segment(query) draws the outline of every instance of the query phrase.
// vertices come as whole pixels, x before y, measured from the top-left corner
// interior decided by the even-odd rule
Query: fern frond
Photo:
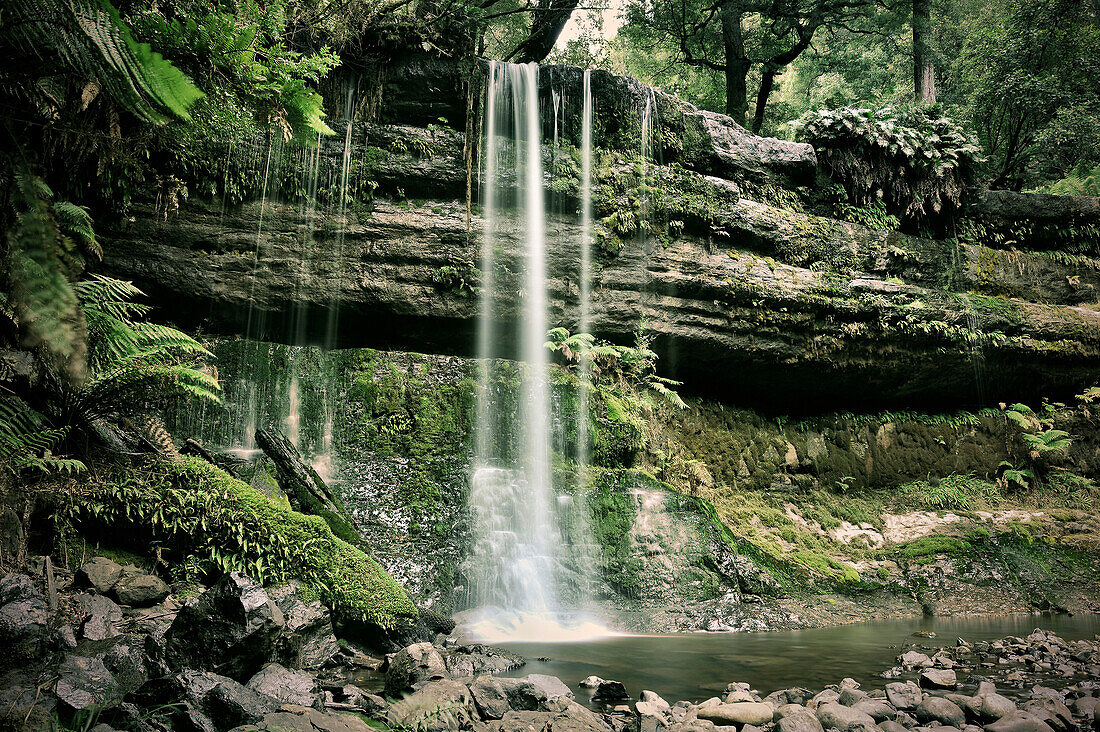
[[[114,101],[143,119],[159,123],[171,117],[189,120],[189,107],[203,95],[184,74],[145,44],[136,42],[114,7],[106,0],[12,0],[5,7],[4,39],[28,57],[41,59],[44,65],[41,73],[69,73],[97,80]]]
[[[15,173],[13,196],[17,211],[14,225],[7,235],[9,276],[12,283],[10,303],[14,317],[22,332],[24,345],[31,348],[43,347],[52,365],[75,381],[83,377],[86,351],[84,321],[78,306],[77,299],[66,273],[61,232],[49,202],[52,192],[41,180],[25,171]]]

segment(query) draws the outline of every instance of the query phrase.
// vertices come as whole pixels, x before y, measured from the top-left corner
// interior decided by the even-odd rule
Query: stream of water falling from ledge
[[[560,600],[559,581],[568,572],[558,504],[576,509],[573,501],[559,501],[553,485],[551,458],[551,402],[548,380],[549,356],[545,344],[548,321],[544,191],[537,66],[491,62],[487,81],[484,126],[482,180],[484,222],[478,355],[482,367],[469,501],[474,542],[464,568],[468,583],[468,607],[460,617],[465,635],[491,642],[510,640],[573,640],[607,634],[607,630]],[[503,434],[502,403],[495,393],[493,363],[497,345],[498,290],[496,252],[505,223],[508,192],[513,189],[524,252],[518,329],[520,390],[517,425],[511,434]]]

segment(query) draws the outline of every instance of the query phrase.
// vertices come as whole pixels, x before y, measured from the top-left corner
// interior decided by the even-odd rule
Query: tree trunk
[[[915,96],[917,101],[926,104],[935,104],[936,98],[935,79],[933,61],[929,41],[931,29],[931,0],[913,0],[912,26],[913,38],[914,80]]]
[[[743,34],[741,24],[743,13],[740,3],[735,0],[730,0],[721,7],[722,32],[725,61],[726,99],[725,112],[741,125],[746,126],[747,94],[747,77],[751,64],[745,56]]]
[[[770,67],[765,67],[758,92],[752,127],[753,133],[759,134],[762,128],[764,120],[766,107],[768,101],[774,85],[774,81],[777,71]]]
[[[308,513],[315,513],[308,504],[314,502],[328,512],[343,513],[325,483],[292,443],[274,427],[257,430],[255,434],[256,443],[276,466],[282,488],[299,510]]]
[[[569,18],[579,3],[579,0],[546,0],[540,2],[536,11],[533,15],[531,30],[528,36],[509,56],[507,60],[513,60],[517,63],[541,62],[549,55]]]

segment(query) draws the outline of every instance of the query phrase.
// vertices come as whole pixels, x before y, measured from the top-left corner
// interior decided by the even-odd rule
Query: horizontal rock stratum
[[[754,137],[728,119],[679,102],[679,128],[693,143],[677,165],[650,167],[655,227],[651,236],[618,232],[605,220],[597,224],[598,253],[592,303],[595,336],[626,344],[642,326],[653,336],[664,374],[685,382],[685,389],[788,409],[828,409],[894,405],[933,407],[1072,393],[1096,380],[1100,363],[1100,270],[1074,258],[911,237],[805,213],[773,191],[812,175],[815,157],[808,146]],[[128,223],[106,233],[106,271],[137,282],[178,321],[223,333],[324,343],[331,313],[339,314],[335,344],[470,355],[475,341],[481,220],[477,208],[475,160],[472,214],[467,225],[466,169],[461,132],[427,123],[422,127],[365,124],[356,128],[368,145],[353,148],[356,174],[380,192],[371,203],[353,202],[343,220],[330,213],[310,215],[297,199],[259,203],[226,208],[194,198],[168,218],[140,207]],[[545,148],[544,154],[550,209],[547,223],[550,323],[573,328],[577,321],[579,238],[575,171],[565,162],[572,152]],[[508,328],[515,320],[524,242],[523,224],[506,220],[496,242],[500,296],[493,309],[503,334],[498,355],[513,356]],[[598,218],[630,205],[639,179],[622,149],[599,152],[593,192]],[[598,114],[622,113],[643,86],[601,73],[597,91],[597,130],[610,128]],[[322,147],[327,169],[339,169],[344,139],[330,140]],[[575,76],[565,67],[551,67],[545,75],[550,81]],[[671,109],[679,100],[661,94],[657,106]],[[621,144],[625,132],[605,132]]]

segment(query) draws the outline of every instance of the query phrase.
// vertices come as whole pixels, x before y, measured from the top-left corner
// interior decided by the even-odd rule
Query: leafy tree
[[[956,58],[949,81],[955,86],[957,99],[991,157],[991,184],[996,187],[1020,188],[1039,179],[1061,178],[1083,159],[1096,165],[1100,143],[1100,43],[1100,25],[1096,21],[1096,6],[1088,0],[1026,0],[1022,2],[994,0],[981,3],[962,20],[957,49],[947,49],[946,56]]]
[[[767,105],[775,88],[776,80],[794,60],[810,47],[816,33],[825,27],[845,25],[869,12],[871,2],[863,0],[706,0],[694,3],[657,0],[651,3],[634,3],[629,5],[625,32],[638,53],[663,52],[670,55],[672,63],[681,63],[721,74],[724,81],[724,112],[746,126],[751,75],[759,73],[752,127],[758,133],[763,127]]]

